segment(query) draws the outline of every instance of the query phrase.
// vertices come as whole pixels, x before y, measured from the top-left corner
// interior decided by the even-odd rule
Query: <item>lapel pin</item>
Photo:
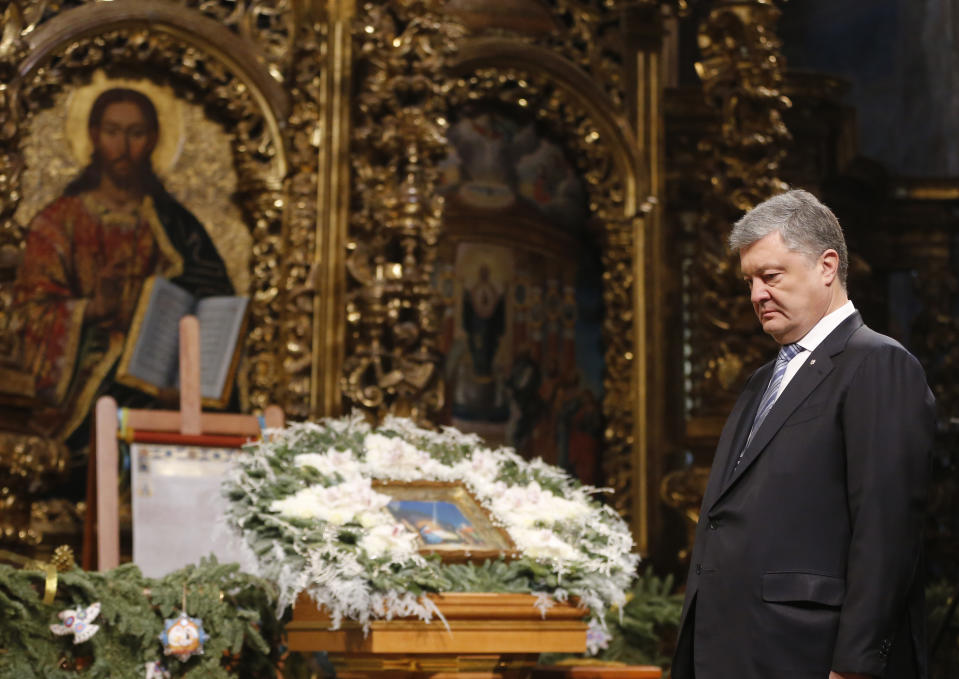
[[[816,359],[811,359],[810,364],[811,365],[815,365],[816,361]]]

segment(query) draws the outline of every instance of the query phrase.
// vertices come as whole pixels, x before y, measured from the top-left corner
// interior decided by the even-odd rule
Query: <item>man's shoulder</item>
[[[863,324],[851,333],[846,349],[859,350],[873,350],[879,348],[883,348],[893,351],[900,351],[909,353],[907,349],[897,340],[891,337],[878,332],[872,329],[865,324]]]
[[[912,364],[922,369],[919,360],[903,345],[898,340],[873,330],[864,324],[852,332],[846,347],[847,352],[861,360],[872,359],[872,360],[902,362]]]

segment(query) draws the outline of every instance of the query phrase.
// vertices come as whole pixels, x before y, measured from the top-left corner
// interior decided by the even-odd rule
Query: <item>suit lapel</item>
[[[826,377],[833,370],[833,362],[831,358],[843,350],[851,334],[863,324],[860,314],[856,312],[846,319],[820,343],[818,347],[806,357],[803,364],[776,401],[744,452],[743,459],[725,482],[716,500],[723,496],[746,472],[764,450],[792,413]],[[752,420],[758,403],[747,412]],[[725,471],[726,467],[721,467],[721,478],[727,479]],[[735,442],[741,446],[745,439],[744,435],[742,439]],[[767,377],[762,389],[768,381]],[[754,398],[749,401],[754,404]],[[738,454],[739,448],[735,448]]]
[[[768,383],[775,363],[770,362],[757,370],[753,379],[749,380],[745,389],[737,400],[724,428],[717,446],[712,466],[713,472],[710,477],[704,497],[704,505],[707,506],[711,499],[717,496],[725,483],[728,469],[732,462],[732,457],[738,454],[745,442],[761,397]]]
[[[744,452],[743,458],[730,478],[728,485],[733,483],[747,470],[792,413],[821,382],[832,369],[832,362],[828,356],[818,356],[818,348],[806,358],[802,366],[777,399]]]

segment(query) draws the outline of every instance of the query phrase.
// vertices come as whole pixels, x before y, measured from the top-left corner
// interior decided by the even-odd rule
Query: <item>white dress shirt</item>
[[[802,338],[797,342],[802,350],[792,358],[788,364],[779,389],[779,395],[783,392],[788,383],[797,372],[811,352],[834,330],[847,318],[857,311],[851,300],[825,316]]]

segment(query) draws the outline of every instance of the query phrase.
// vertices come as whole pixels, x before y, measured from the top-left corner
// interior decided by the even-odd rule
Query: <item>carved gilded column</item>
[[[26,54],[27,46],[22,34],[24,27],[24,18],[18,3],[14,1],[8,5],[2,16],[2,34],[0,34],[0,161],[6,171],[0,174],[0,221],[4,226],[2,232],[5,237],[10,233],[7,225],[11,223],[18,201],[19,176],[22,169],[22,162],[19,156],[20,121],[22,116],[22,108],[20,104],[20,83],[17,72],[19,63]]]
[[[645,284],[633,285],[634,307],[637,312],[633,352],[635,356],[646,355],[638,385],[638,393],[633,400],[635,411],[634,418],[645,442],[642,448],[641,464],[636,465],[633,483],[640,493],[637,499],[646,512],[646,520],[637,527],[638,541],[644,551],[657,542],[660,520],[660,502],[648,489],[658,487],[663,470],[662,465],[666,439],[666,410],[665,311],[665,253],[663,228],[664,174],[662,51],[663,31],[661,13],[658,3],[629,4],[623,8],[623,70],[626,80],[625,108],[638,145],[640,156],[647,159],[648,176],[643,191],[646,197],[643,206],[645,235],[634,235],[633,242],[642,245],[642,250],[634,254],[636,271],[645,270]]]
[[[303,223],[290,229],[287,254],[288,275],[286,279],[291,315],[284,339],[288,354],[284,370],[290,375],[288,403],[297,405],[287,412],[294,417],[318,417],[338,414],[342,401],[339,386],[339,368],[343,359],[344,314],[343,305],[344,256],[348,218],[349,157],[349,96],[352,80],[352,22],[355,9],[353,0],[303,2],[291,122],[294,127],[292,155],[299,170],[291,177],[291,218]]]
[[[717,438],[723,420],[744,379],[769,354],[740,281],[737,259],[729,254],[724,241],[732,224],[741,214],[763,200],[787,188],[779,178],[779,163],[790,137],[780,113],[791,104],[781,92],[783,67],[775,25],[780,13],[771,0],[737,0],[716,2],[699,27],[698,42],[703,58],[697,65],[707,103],[721,115],[721,124],[715,134],[700,143],[705,159],[701,179],[706,190],[684,278],[687,335],[687,430]]]
[[[437,192],[438,162],[446,155],[444,80],[442,76],[447,58],[462,29],[438,13],[438,3],[427,0],[404,0],[387,4],[366,3],[355,22],[359,61],[365,77],[358,83],[351,149],[353,168],[353,209],[348,243],[347,352],[340,381],[346,400],[378,417],[390,412],[426,422],[442,405],[443,391],[436,340],[436,301],[431,281],[443,201]]]
[[[682,389],[676,395],[683,422],[679,442],[694,453],[694,464],[664,475],[659,489],[662,500],[686,517],[689,541],[692,537],[708,474],[707,466],[726,417],[747,376],[766,359],[773,348],[760,330],[740,277],[738,258],[729,252],[725,242],[732,225],[744,212],[765,199],[788,188],[780,179],[780,163],[790,136],[781,115],[791,102],[782,94],[784,65],[775,28],[780,13],[771,0],[720,0],[707,5],[698,29],[698,44],[703,58],[695,65],[701,79],[706,111],[700,108],[701,99],[674,98],[674,108],[685,111],[685,121],[695,120],[694,126],[673,136],[699,142],[674,149],[674,181],[670,188],[672,225],[677,239],[670,246],[679,263],[680,289],[675,293],[682,314],[672,325],[682,332],[682,352],[673,358],[682,364]],[[688,550],[680,549],[680,562],[688,558]]]

